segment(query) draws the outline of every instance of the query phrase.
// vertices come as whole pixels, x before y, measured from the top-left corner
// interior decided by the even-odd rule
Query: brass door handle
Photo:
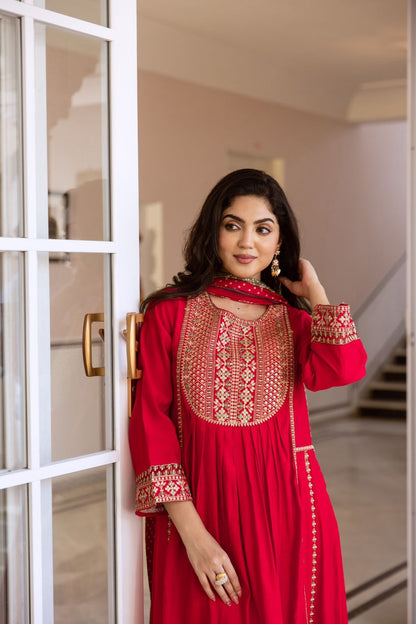
[[[137,363],[138,343],[140,327],[143,321],[143,314],[128,313],[126,316],[126,331],[127,353],[127,375],[129,379],[140,379],[141,375],[141,371],[137,369]]]
[[[137,356],[139,348],[139,338],[140,330],[143,320],[143,314],[129,313],[126,316],[126,329],[127,365],[128,393],[128,416],[131,416],[132,407],[134,402],[134,398],[137,380],[142,377],[142,371],[137,368]]]
[[[87,313],[84,318],[82,342],[82,348],[84,365],[86,376],[90,377],[97,376],[105,376],[105,367],[93,367],[92,362],[92,323],[97,322],[104,322],[104,313]]]

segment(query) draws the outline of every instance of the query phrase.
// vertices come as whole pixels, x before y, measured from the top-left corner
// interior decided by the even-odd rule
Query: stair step
[[[389,391],[393,391],[406,392],[407,388],[406,382],[396,381],[384,380],[386,381],[374,381],[369,384],[369,389],[374,390]]]
[[[407,392],[406,375],[407,371],[406,362],[406,347],[404,339],[392,354],[390,358],[381,368],[379,372],[378,378],[368,384],[367,389],[367,396],[359,401],[357,405],[360,415],[379,419],[386,418],[388,419],[395,418],[405,419],[407,414],[407,407],[406,396]]]
[[[396,364],[388,364],[384,366],[383,365],[382,371],[386,373],[404,374],[405,376],[406,372],[406,365]]]
[[[364,399],[358,402],[358,408],[379,410],[400,411],[406,411],[406,401],[382,400]]]

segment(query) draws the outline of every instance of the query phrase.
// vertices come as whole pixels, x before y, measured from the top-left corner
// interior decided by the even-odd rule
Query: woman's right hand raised
[[[164,502],[166,509],[180,535],[185,547],[190,562],[205,592],[210,599],[215,601],[215,591],[225,604],[231,605],[231,600],[237,605],[241,596],[241,586],[235,570],[227,554],[205,527],[192,501]],[[222,586],[215,583],[217,575],[224,573],[228,576],[227,580]]]

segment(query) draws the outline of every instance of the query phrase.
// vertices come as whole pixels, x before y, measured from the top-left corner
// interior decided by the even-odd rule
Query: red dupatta
[[[227,275],[216,277],[214,280],[206,289],[207,292],[216,296],[229,298],[235,301],[260,305],[265,305],[282,304],[287,305],[287,301],[280,295],[263,283],[253,279],[245,279]]]

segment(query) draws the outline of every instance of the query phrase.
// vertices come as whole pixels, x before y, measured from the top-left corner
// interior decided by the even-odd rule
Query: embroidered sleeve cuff
[[[174,501],[183,501],[192,500],[191,494],[187,480],[182,467],[180,464],[167,464],[163,465],[152,466],[146,471],[137,476],[136,481],[136,512],[157,513],[163,511],[162,503]]]
[[[338,305],[317,305],[314,309],[312,316],[311,335],[312,341],[329,344],[338,345],[344,345],[358,339],[358,336],[355,325],[350,314],[350,306],[346,304]]]

